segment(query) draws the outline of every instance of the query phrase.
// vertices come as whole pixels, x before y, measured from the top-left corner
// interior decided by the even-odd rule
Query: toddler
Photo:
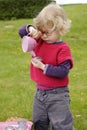
[[[24,36],[28,36],[28,35],[36,40],[37,44],[34,49],[34,51],[36,55],[36,57],[32,57],[31,61],[30,72],[31,79],[35,82],[36,82],[36,90],[34,98],[33,111],[33,119],[35,130],[48,130],[49,128],[49,124],[51,124],[52,130],[74,130],[73,123],[73,119],[72,115],[70,111],[70,106],[69,108],[70,103],[69,90],[68,86],[69,82],[69,78],[68,76],[70,69],[72,69],[73,65],[73,61],[69,45],[64,41],[62,40],[62,36],[66,34],[70,28],[71,22],[67,17],[65,12],[62,7],[55,3],[50,3],[50,4],[43,8],[39,14],[33,19],[34,23],[33,25],[25,25],[19,29],[19,35],[20,35],[22,39]],[[37,57],[38,57],[42,58],[41,59],[40,61]]]

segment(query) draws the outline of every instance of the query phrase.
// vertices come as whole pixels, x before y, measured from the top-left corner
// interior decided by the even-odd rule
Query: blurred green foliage
[[[15,20],[13,19],[26,18],[32,18],[36,15],[37,15],[40,10],[46,5],[53,0],[16,0],[18,1],[14,0],[0,0],[0,20],[8,20],[12,19]]]

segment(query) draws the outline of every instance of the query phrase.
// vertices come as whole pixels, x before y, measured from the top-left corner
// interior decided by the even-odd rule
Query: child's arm
[[[35,29],[36,28],[32,25],[26,25],[22,26],[19,30],[19,34],[21,38],[22,38],[27,35],[31,36],[32,38],[36,38],[36,39],[40,37],[41,33]]]
[[[46,75],[60,78],[63,78],[68,75],[69,71],[70,67],[71,69],[71,64],[69,60],[64,61],[64,62],[57,66],[54,66],[49,64],[45,64],[41,62],[41,61],[36,58],[33,58],[31,62],[32,62],[32,63],[35,67],[40,69],[44,71],[42,72]]]
[[[26,25],[22,26],[19,30],[19,32],[18,32],[21,38],[22,38],[30,33],[28,29],[30,25]]]
[[[63,78],[67,76],[71,67],[71,64],[69,60],[67,60],[57,66],[50,65],[48,64],[45,66],[44,73],[45,74],[49,76],[58,77],[59,78]]]

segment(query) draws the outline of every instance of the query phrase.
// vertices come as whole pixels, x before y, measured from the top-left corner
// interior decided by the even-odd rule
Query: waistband
[[[65,87],[60,87],[49,90],[41,90],[37,88],[37,92],[39,92],[43,94],[43,95],[48,94],[56,94],[60,93],[69,92],[69,90],[67,86],[63,86]]]

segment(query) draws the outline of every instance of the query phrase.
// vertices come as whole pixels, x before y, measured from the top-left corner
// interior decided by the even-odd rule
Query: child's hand
[[[32,26],[29,27],[30,36],[33,38],[39,38],[41,34],[40,31],[38,31]]]
[[[44,70],[45,66],[45,64],[43,64],[39,58],[36,57],[31,60],[31,61],[34,66],[34,67],[39,68],[43,70]]]

